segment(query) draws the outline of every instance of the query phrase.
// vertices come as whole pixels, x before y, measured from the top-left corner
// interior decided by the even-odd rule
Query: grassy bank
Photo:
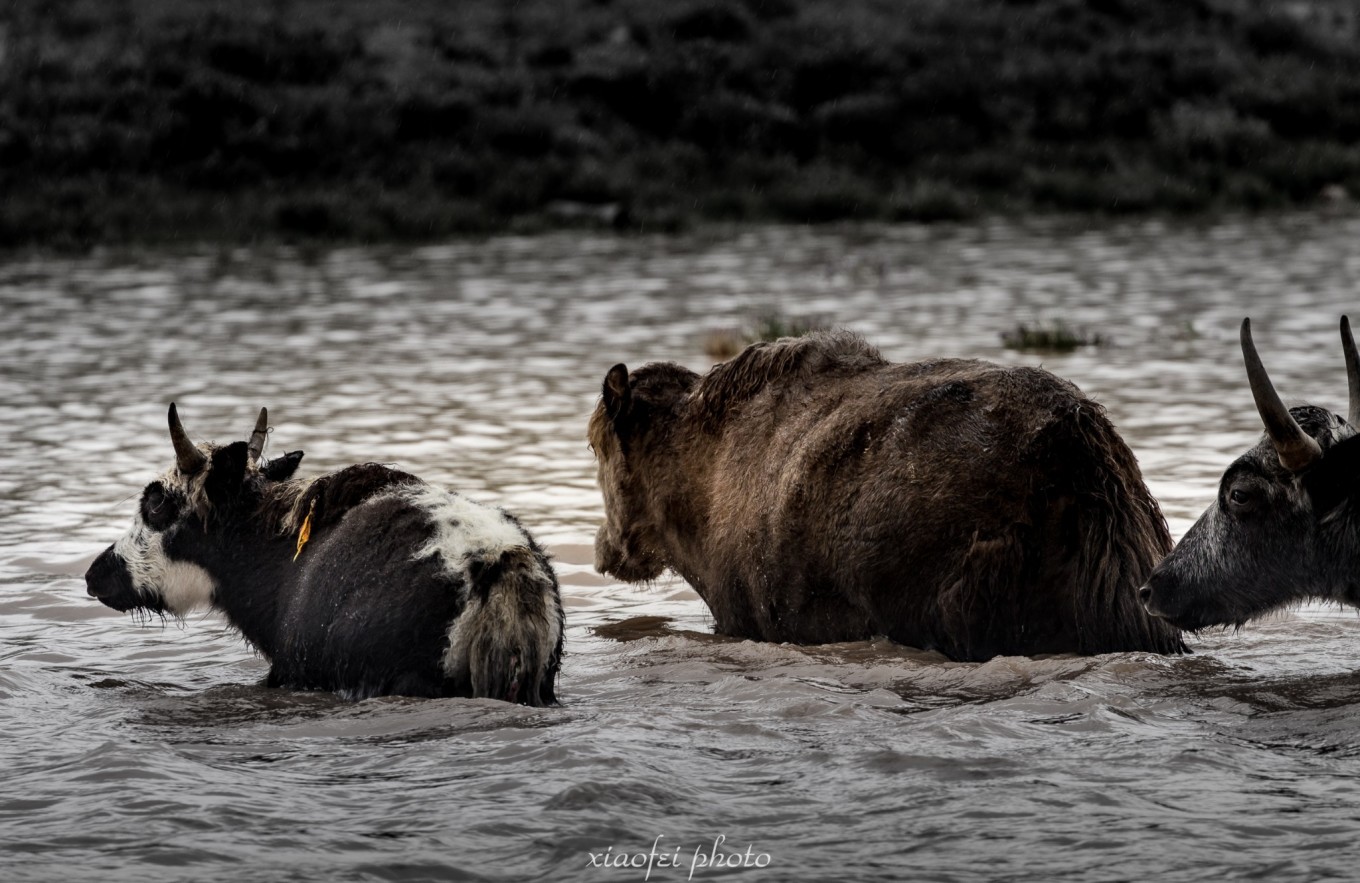
[[[210,237],[425,238],[461,233],[579,224],[655,231],[699,220],[950,219],[998,211],[1186,212],[1293,207],[1360,191],[1360,40],[1353,6],[1337,1],[1284,6],[1240,0],[522,0],[464,0],[447,4],[374,0],[236,0],[23,0],[3,6],[0,36],[0,243],[69,244]]]

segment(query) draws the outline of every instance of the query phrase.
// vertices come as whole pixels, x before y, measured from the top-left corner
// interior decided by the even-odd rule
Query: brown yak
[[[963,660],[984,660],[997,655],[1131,651],[1184,652],[1179,630],[1142,610],[1137,589],[1172,544],[1165,523],[1129,449],[1099,407],[1070,383],[1044,370],[953,359],[893,365],[855,334],[835,333],[754,345],[702,376],[674,363],[651,363],[630,374],[623,364],[609,370],[589,429],[607,514],[595,544],[596,569],[631,583],[655,579],[668,567],[687,580],[709,606],[719,634],[770,641],[820,644],[880,636]]]

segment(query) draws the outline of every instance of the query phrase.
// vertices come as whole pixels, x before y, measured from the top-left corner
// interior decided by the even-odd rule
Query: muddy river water
[[[1355,611],[1310,605],[1238,631],[1194,636],[1194,655],[1007,658],[969,665],[881,641],[805,648],[716,639],[699,598],[678,578],[624,586],[593,572],[589,545],[603,512],[584,426],[609,366],[669,359],[705,370],[704,336],[769,313],[822,319],[863,334],[893,360],[955,355],[1048,366],[1102,402],[1135,452],[1178,537],[1212,498],[1220,472],[1260,435],[1235,340],[1243,314],[1283,396],[1344,410],[1346,383],[1336,326],[1340,313],[1360,314],[1360,217],[1295,215],[1193,225],[1160,222],[721,229],[664,238],[564,234],[411,248],[138,250],[71,258],[11,256],[0,262],[0,871],[5,880],[761,880],[1353,880],[1360,846],[1360,620]],[[270,451],[305,449],[304,475],[364,460],[382,460],[515,512],[555,555],[569,622],[560,707],[533,710],[490,701],[345,700],[260,687],[267,666],[216,614],[139,625],[85,597],[83,569],[129,525],[139,489],[172,461],[164,414],[172,400],[197,438],[244,439],[263,404],[275,425]],[[1066,356],[1010,352],[999,336],[1017,323],[1061,319],[1108,340]]]

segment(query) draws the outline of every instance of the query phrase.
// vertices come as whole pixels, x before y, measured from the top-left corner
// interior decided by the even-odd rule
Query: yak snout
[[[599,572],[629,583],[645,582],[656,579],[664,572],[665,564],[659,555],[643,551],[645,547],[635,540],[629,541],[615,536],[607,524],[600,527],[597,532],[594,546],[595,556],[595,569]]]
[[[1181,561],[1173,553],[1155,568],[1145,584],[1138,589],[1139,600],[1150,615],[1158,617],[1185,631],[1196,631],[1228,621],[1223,615],[1217,615],[1211,610],[1214,606],[1201,584],[1192,578],[1185,578]]]
[[[1150,615],[1173,621],[1179,612],[1179,605],[1172,600],[1173,592],[1170,587],[1170,580],[1159,570],[1154,570],[1145,584],[1138,589],[1139,600]]]
[[[112,544],[95,559],[86,572],[85,577],[88,595],[113,609],[123,612],[144,604],[143,600],[135,590],[131,576],[122,558],[116,554]]]

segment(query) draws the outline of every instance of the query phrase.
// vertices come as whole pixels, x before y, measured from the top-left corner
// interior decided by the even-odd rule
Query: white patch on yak
[[[508,549],[526,546],[527,540],[522,530],[502,510],[477,503],[459,494],[426,485],[412,485],[395,492],[414,507],[425,511],[434,527],[434,535],[426,544],[416,551],[414,557],[419,559],[439,554],[450,568],[460,568],[469,554],[478,553],[493,558]]]
[[[161,588],[167,610],[177,616],[182,617],[195,610],[210,607],[213,601],[216,585],[212,576],[199,565],[183,561],[170,561],[165,569]]]
[[[527,534],[502,510],[475,502],[459,494],[418,484],[395,492],[412,506],[426,512],[435,530],[430,540],[413,554],[416,560],[438,555],[449,569],[456,572],[464,588],[464,610],[449,628],[449,647],[442,662],[445,672],[453,678],[468,673],[476,683],[486,658],[515,656],[546,665],[558,645],[562,613],[551,574],[544,572],[546,566],[532,551]],[[473,580],[468,567],[473,561],[496,562],[506,552],[513,553],[505,573],[484,602],[467,590]]]
[[[164,535],[146,526],[139,511],[135,517],[132,530],[114,544],[114,552],[124,563],[129,573],[133,587],[141,595],[158,600],[160,606],[173,615],[182,617],[197,609],[210,606],[214,596],[215,582],[209,573],[197,564],[169,559],[164,548]]]

